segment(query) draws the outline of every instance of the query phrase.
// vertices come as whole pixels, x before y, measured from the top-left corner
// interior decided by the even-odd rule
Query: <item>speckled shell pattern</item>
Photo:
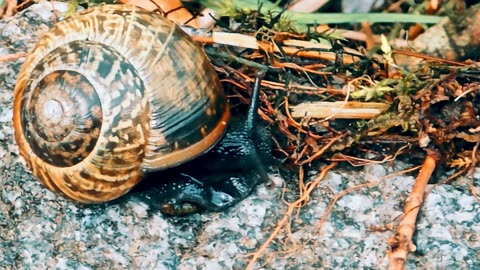
[[[158,14],[128,5],[104,5],[73,15],[51,28],[40,40],[23,65],[18,77],[14,96],[14,117],[15,137],[21,154],[34,175],[49,189],[77,202],[86,203],[99,203],[115,199],[126,193],[141,180],[143,173],[173,167],[199,156],[210,149],[222,136],[230,116],[228,104],[215,71],[200,46],[175,25]]]

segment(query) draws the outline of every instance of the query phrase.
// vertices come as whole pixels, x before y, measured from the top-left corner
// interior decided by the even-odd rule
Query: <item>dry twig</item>
[[[11,16],[15,13],[16,9],[17,1],[15,0],[6,0],[6,2],[1,6],[0,7],[0,18],[6,18]]]
[[[1,56],[0,57],[0,62],[5,62],[15,60],[26,56],[28,54],[26,53],[14,53],[16,54],[12,54]]]
[[[411,193],[406,202],[404,211],[404,215],[397,229],[396,234],[388,239],[388,244],[391,248],[387,253],[389,261],[389,270],[402,270],[407,257],[408,253],[416,250],[416,246],[412,243],[412,236],[414,232],[416,219],[423,200],[425,188],[434,170],[439,159],[438,152],[430,150],[428,151],[421,169],[416,179],[416,181],[412,189]]]

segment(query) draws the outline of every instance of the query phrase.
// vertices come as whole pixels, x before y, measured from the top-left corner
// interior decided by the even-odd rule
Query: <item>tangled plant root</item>
[[[252,269],[256,261],[261,257],[263,253],[275,238],[288,223],[295,209],[296,209],[304,205],[308,202],[311,193],[315,188],[324,178],[328,171],[336,166],[337,162],[333,162],[323,168],[322,168],[318,176],[310,185],[306,186],[306,189],[296,201],[288,204],[288,207],[283,217],[277,224],[277,225],[270,235],[268,239],[258,248],[256,252],[252,254],[252,257],[249,262],[246,269]]]

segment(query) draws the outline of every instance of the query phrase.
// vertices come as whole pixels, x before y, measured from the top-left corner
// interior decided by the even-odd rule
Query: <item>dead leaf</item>
[[[159,6],[163,12],[167,13],[167,18],[172,21],[179,25],[187,25],[198,29],[198,23],[196,18],[192,20],[193,16],[186,8],[179,8],[184,6],[179,0],[120,0],[121,3],[134,5],[151,11],[158,9]],[[174,10],[178,8],[180,9]],[[184,23],[189,22],[186,24]]]

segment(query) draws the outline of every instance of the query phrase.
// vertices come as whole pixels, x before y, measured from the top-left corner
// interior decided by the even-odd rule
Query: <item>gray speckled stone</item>
[[[0,62],[0,195],[0,269],[244,269],[248,260],[246,254],[251,253],[265,241],[287,208],[280,199],[283,180],[272,176],[274,184],[273,189],[261,184],[250,197],[226,212],[197,214],[181,218],[166,218],[150,207],[139,194],[130,194],[115,202],[87,207],[74,204],[48,191],[32,178],[19,155],[13,139],[12,116],[12,94],[16,75],[24,58],[8,62]],[[267,250],[261,261],[263,269],[386,269],[386,240],[393,232],[371,230],[371,226],[378,227],[397,222],[402,213],[403,204],[414,181],[414,177],[396,177],[379,183],[377,187],[355,191],[339,200],[320,233],[314,233],[314,229],[332,198],[340,191],[366,181],[376,181],[393,170],[383,165],[371,165],[362,170],[349,168],[332,171],[313,193],[307,206],[302,209],[297,219],[292,218],[292,234],[285,248],[292,252],[283,253],[286,234],[284,230]],[[430,194],[421,211],[416,239],[419,251],[408,256],[407,269],[480,269],[480,206],[468,191],[468,184],[439,186]],[[52,21],[49,3],[35,6],[11,19],[0,21],[0,54],[27,52]],[[480,186],[480,170],[475,171],[476,186]],[[396,170],[411,166],[398,161]],[[295,199],[289,194],[289,201]]]

